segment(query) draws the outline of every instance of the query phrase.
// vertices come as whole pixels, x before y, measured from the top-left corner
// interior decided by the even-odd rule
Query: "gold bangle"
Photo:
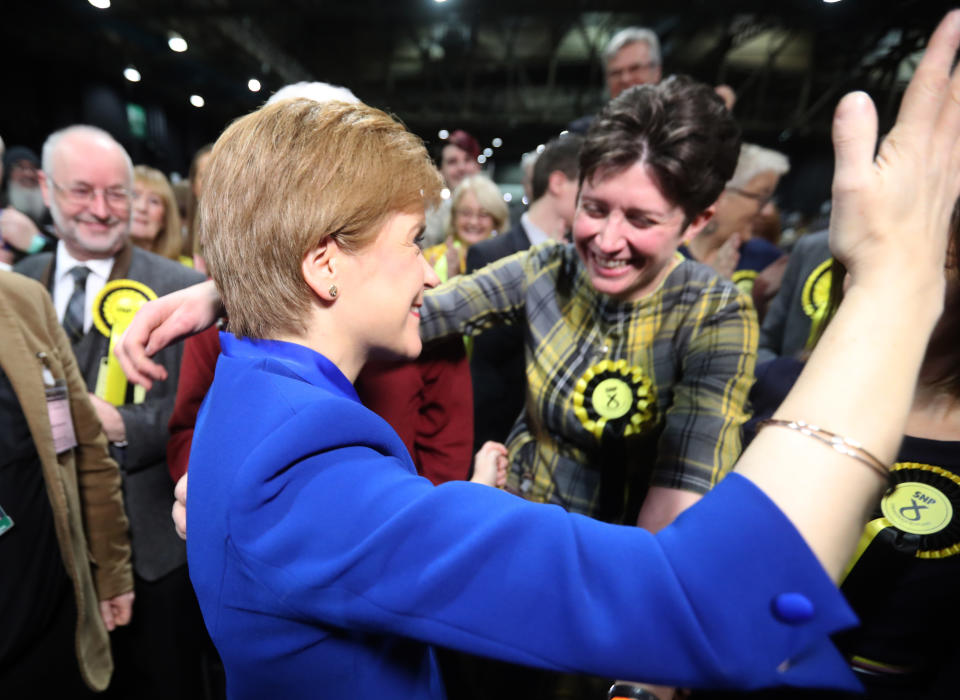
[[[858,442],[800,420],[783,420],[770,418],[762,421],[757,425],[757,431],[767,426],[782,427],[790,429],[817,440],[832,447],[840,453],[853,458],[859,461],[880,475],[885,481],[889,481],[891,475],[890,468],[868,451]]]

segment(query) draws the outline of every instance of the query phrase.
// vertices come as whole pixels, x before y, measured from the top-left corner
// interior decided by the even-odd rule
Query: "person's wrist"
[[[903,284],[903,278],[896,284],[891,284],[890,278],[867,277],[859,279],[853,278],[844,293],[843,304],[849,308],[857,307],[860,314],[872,314],[883,317],[885,326],[901,322],[920,330],[923,324],[927,324],[931,330],[942,313],[945,293],[945,276],[941,271],[922,276],[911,275],[915,278],[910,284]]]

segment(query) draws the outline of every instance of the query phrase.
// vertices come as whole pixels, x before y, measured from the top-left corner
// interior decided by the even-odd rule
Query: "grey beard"
[[[8,183],[7,194],[8,203],[16,209],[28,216],[36,222],[41,221],[46,211],[46,207],[44,203],[41,191],[39,186],[35,188],[25,188],[12,181]]]

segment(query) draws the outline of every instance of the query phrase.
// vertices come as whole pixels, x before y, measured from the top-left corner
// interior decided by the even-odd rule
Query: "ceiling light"
[[[494,148],[498,148],[503,145],[501,144],[503,143],[501,138],[497,137],[496,136],[493,140],[492,138],[492,144]]]
[[[481,154],[477,157],[477,161],[480,165],[485,163],[487,159],[485,155]]]
[[[195,107],[200,108],[205,105],[205,101],[203,97],[199,95],[195,94],[190,96],[189,100],[191,104]]]
[[[441,129],[438,133],[438,137],[441,139],[447,139],[449,136],[449,131],[445,129]]]
[[[839,0],[822,0],[827,4],[831,4],[841,1]]]
[[[123,74],[124,78],[131,82],[139,82],[141,79],[141,74],[134,66],[129,66],[123,70]]]
[[[252,77],[248,82],[248,89],[252,92],[259,92],[261,89],[261,85],[260,81]]]
[[[434,0],[436,3],[441,4],[447,1],[445,0]]]
[[[509,192],[507,192],[503,194],[503,198],[505,202],[509,203],[512,199],[512,194]]]
[[[493,149],[488,147],[483,150],[483,155],[488,158],[489,158],[493,156]]]
[[[98,9],[108,9],[111,5],[110,0],[88,0],[89,4]]]
[[[450,190],[447,188],[442,188],[440,192],[441,199],[446,200],[450,198],[451,194]]]
[[[543,152],[545,148],[545,144],[539,144],[536,149],[536,152],[539,154]]]
[[[168,45],[171,50],[175,52],[185,52],[188,47],[186,40],[179,34],[175,32],[170,32],[168,36]]]

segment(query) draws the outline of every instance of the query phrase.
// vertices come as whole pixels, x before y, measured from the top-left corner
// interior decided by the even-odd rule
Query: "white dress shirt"
[[[528,212],[525,212],[521,215],[520,222],[532,247],[548,241],[553,240],[549,235],[533,223],[530,218]]]
[[[102,289],[108,280],[114,264],[114,257],[87,260],[82,262],[77,260],[68,252],[64,244],[61,240],[57,246],[56,254],[55,273],[56,277],[53,281],[53,300],[58,319],[62,323],[70,298],[73,293],[75,284],[69,271],[80,264],[89,268],[90,273],[87,277],[85,290],[86,296],[86,303],[84,313],[84,333],[88,332],[93,325],[92,304],[95,297]]]

